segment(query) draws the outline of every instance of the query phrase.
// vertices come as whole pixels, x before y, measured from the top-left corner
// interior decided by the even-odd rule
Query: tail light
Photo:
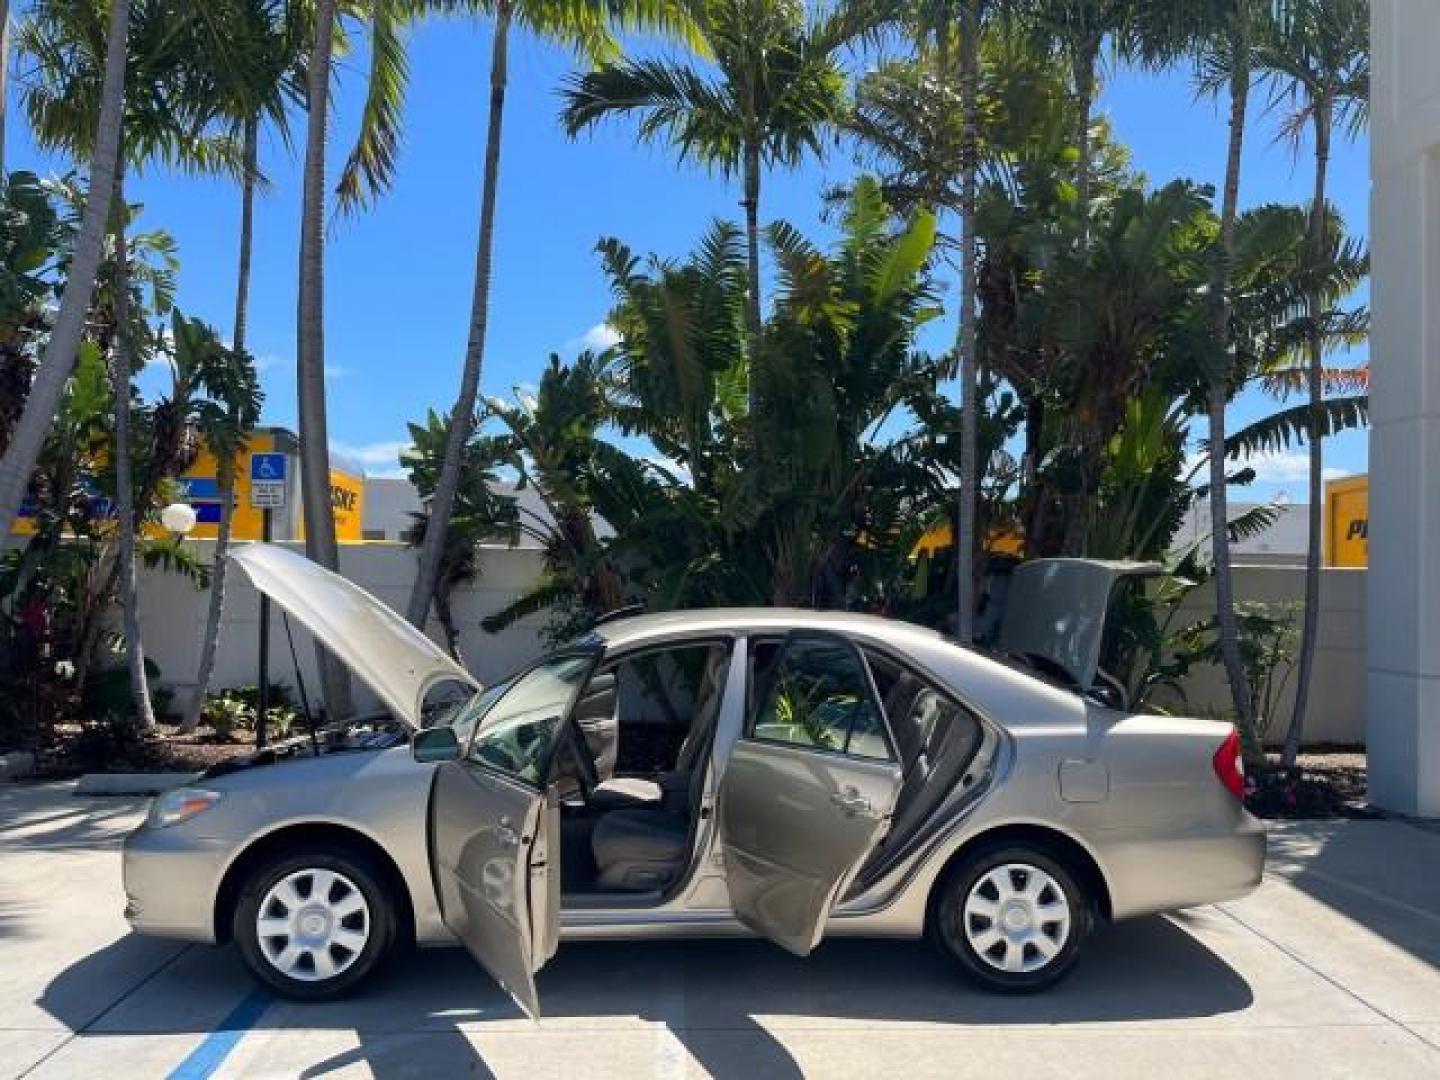
[[[1245,793],[1245,774],[1241,740],[1237,730],[1233,728],[1213,756],[1213,766],[1217,776],[1225,787],[1238,800],[1243,801]]]

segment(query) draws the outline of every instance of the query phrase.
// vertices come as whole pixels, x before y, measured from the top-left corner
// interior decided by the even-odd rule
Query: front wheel
[[[284,997],[311,1001],[331,999],[351,991],[374,973],[393,947],[396,935],[395,909],[381,877],[370,860],[356,851],[313,849],[279,857],[258,866],[244,885],[234,914],[233,937],[244,961],[257,978]]]
[[[947,878],[934,911],[933,933],[942,949],[958,961],[971,977],[988,989],[1003,992],[1031,992],[1045,989],[1059,981],[1073,966],[1093,923],[1093,902],[1070,869],[1050,852],[1026,845],[992,847],[976,853]]]

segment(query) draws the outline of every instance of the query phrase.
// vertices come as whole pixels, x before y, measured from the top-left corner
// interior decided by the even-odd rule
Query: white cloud
[[[1307,481],[1309,474],[1309,456],[1307,450],[1297,449],[1271,452],[1250,457],[1243,464],[1255,470],[1257,483],[1290,483]],[[1327,466],[1321,471],[1324,480],[1331,480],[1350,475],[1347,470]]]
[[[355,373],[355,368],[341,364],[326,364],[324,370],[327,379],[336,380],[346,378]]]
[[[408,440],[383,440],[367,443],[353,443],[334,441],[331,445],[333,452],[362,467],[368,476],[383,477],[402,477],[407,475],[399,463],[399,454],[412,446]]]
[[[599,352],[614,346],[621,340],[620,335],[608,322],[603,321],[593,326],[580,335],[571,339],[565,343],[565,349],[572,351],[590,350]]]

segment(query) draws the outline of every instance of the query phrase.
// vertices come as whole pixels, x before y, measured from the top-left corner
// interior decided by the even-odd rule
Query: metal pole
[[[262,750],[266,744],[269,689],[268,662],[270,621],[268,596],[262,591],[260,595],[258,710],[256,721],[256,750]],[[262,541],[269,543],[272,537],[272,510],[266,507],[262,512]]]

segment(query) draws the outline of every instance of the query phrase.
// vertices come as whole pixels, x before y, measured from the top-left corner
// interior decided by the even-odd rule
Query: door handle
[[[853,789],[843,792],[833,793],[830,797],[830,801],[850,816],[870,815],[873,809],[870,800]]]

